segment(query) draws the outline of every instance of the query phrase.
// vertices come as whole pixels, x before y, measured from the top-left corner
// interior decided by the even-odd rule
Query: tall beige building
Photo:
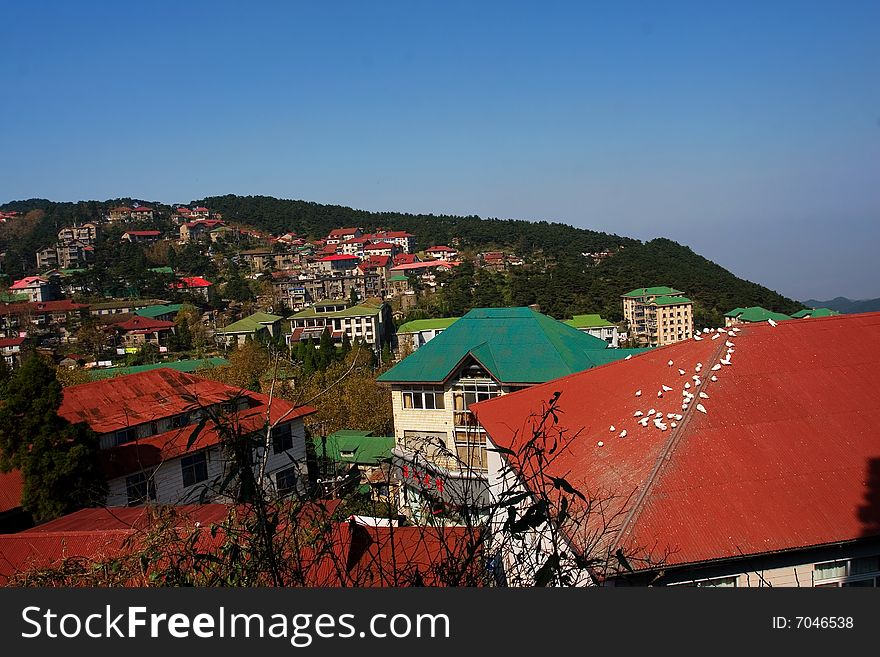
[[[664,286],[639,288],[622,295],[624,317],[629,326],[630,334],[639,341],[650,346],[660,346],[688,339],[693,337],[693,304],[691,300],[683,296],[683,292]]]

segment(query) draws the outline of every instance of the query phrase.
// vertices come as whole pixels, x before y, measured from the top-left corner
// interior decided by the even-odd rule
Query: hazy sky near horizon
[[[364,208],[558,221],[645,239],[667,235],[744,277],[797,298],[880,297],[880,3],[875,0],[739,2],[333,2],[7,2],[0,3],[4,37],[0,66],[0,202],[41,196],[58,201],[129,196],[172,203],[225,193],[274,195]]]

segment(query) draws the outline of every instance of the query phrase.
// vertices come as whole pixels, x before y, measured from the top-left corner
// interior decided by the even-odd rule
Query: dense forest
[[[724,312],[738,306],[760,305],[775,311],[792,313],[804,306],[762,286],[740,278],[683,245],[667,239],[656,239],[645,243],[631,238],[554,223],[461,216],[364,211],[340,206],[262,196],[225,195],[192,201],[223,214],[225,219],[279,235],[291,231],[310,238],[320,237],[337,227],[358,226],[368,231],[384,228],[409,231],[415,235],[420,249],[437,244],[455,243],[466,256],[490,249],[504,249],[525,259],[526,264],[504,273],[492,273],[466,265],[444,278],[442,292],[417,311],[429,315],[459,315],[471,307],[538,304],[544,312],[561,319],[577,313],[598,312],[612,320],[622,319],[620,294],[639,286],[668,285],[684,291],[694,301],[697,326],[722,325]],[[5,251],[4,270],[14,277],[33,269],[34,251],[52,242],[59,227],[95,219],[115,205],[133,203],[134,199],[115,199],[103,202],[56,203],[37,199],[7,203],[0,208],[28,213],[24,220],[0,226],[0,251]],[[582,253],[607,250],[616,254],[596,264]],[[140,201],[169,215],[171,207],[157,202]]]

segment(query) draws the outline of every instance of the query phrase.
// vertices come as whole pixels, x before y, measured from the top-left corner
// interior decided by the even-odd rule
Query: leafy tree
[[[97,360],[108,347],[110,342],[108,334],[104,327],[97,321],[90,319],[83,322],[81,326],[77,331],[75,335],[77,346],[81,351]]]
[[[20,469],[24,478],[22,505],[38,520],[50,519],[86,506],[101,504],[106,496],[106,482],[100,470],[98,436],[84,423],[72,424],[57,414],[62,398],[62,388],[56,377],[55,370],[37,354],[31,354],[7,380],[3,402],[0,406],[0,470],[7,472],[13,469]]]
[[[241,302],[254,301],[255,297],[247,281],[239,275],[235,275],[226,282],[224,289],[224,296],[231,301],[237,301]]]

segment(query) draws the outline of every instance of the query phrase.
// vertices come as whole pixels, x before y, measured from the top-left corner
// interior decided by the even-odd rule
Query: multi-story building
[[[681,291],[665,286],[638,288],[622,295],[623,311],[624,317],[629,326],[629,335],[650,346],[661,346],[688,339],[693,337],[693,302],[682,295]]]
[[[135,243],[147,243],[155,241],[159,239],[161,235],[160,230],[133,230],[131,231],[126,231],[121,238],[123,241],[127,241]]]
[[[182,223],[179,228],[180,241],[184,243],[203,241],[209,239],[213,240],[213,231],[224,226],[224,222],[220,220],[210,219],[199,219],[199,220]]]
[[[416,242],[414,235],[404,231],[378,231],[375,233],[362,236],[372,242],[388,242],[397,245],[404,254],[411,254],[415,252]]]
[[[341,228],[337,229],[331,230],[324,242],[328,245],[337,245],[343,242],[357,238],[359,238],[364,234],[360,228]]]
[[[386,344],[391,344],[393,337],[393,329],[390,306],[380,300],[373,299],[351,307],[348,301],[342,300],[321,301],[295,314],[290,318],[291,332],[287,339],[289,344],[310,339],[319,340],[325,329],[329,330],[335,344],[341,345],[346,334],[352,344],[363,341],[378,354]]]
[[[315,264],[318,271],[329,274],[352,274],[357,270],[360,260],[357,256],[337,254],[338,255],[330,255],[319,258]]]
[[[281,333],[280,325],[283,317],[262,312],[258,312],[216,330],[215,335],[215,340],[224,346],[243,345],[246,341],[259,339],[260,336],[279,337]]]
[[[26,342],[27,338],[23,336],[17,336],[19,337],[0,338],[0,357],[5,363],[8,368],[15,368],[19,366],[21,361],[23,348]]]
[[[383,256],[392,257],[401,251],[401,248],[398,244],[386,241],[381,241],[368,244],[362,249],[365,256]]]
[[[182,277],[170,284],[170,288],[179,292],[193,294],[201,297],[210,304],[214,300],[215,294],[213,283],[199,276],[192,276],[190,277]]]
[[[41,332],[47,330],[55,332],[61,341],[67,341],[71,333],[76,330],[87,316],[89,306],[66,300],[54,300],[56,301],[0,304],[0,336],[7,337],[16,337],[23,333]]]
[[[458,510],[481,509],[488,501],[486,435],[469,410],[472,404],[626,357],[633,350],[609,349],[605,341],[586,334],[529,308],[473,309],[377,379],[391,387],[396,445],[394,452],[396,474],[402,482],[401,506],[416,519],[444,508]]]
[[[217,488],[229,471],[230,464],[222,448],[220,433],[212,418],[222,413],[235,423],[245,435],[264,433],[267,420],[273,425],[271,453],[266,455],[265,486],[281,493],[304,492],[307,479],[303,418],[316,410],[310,407],[298,407],[276,396],[269,405],[268,396],[165,368],[66,387],[59,414],[70,422],[86,422],[98,436],[102,452],[102,467],[109,485],[108,506],[124,506],[149,502],[177,504],[201,500],[223,500]],[[198,424],[207,417],[207,422],[190,446],[189,440]],[[254,463],[259,464],[264,455],[263,447],[254,447]]]
[[[566,320],[565,323],[581,331],[606,341],[610,347],[614,348],[618,347],[619,333],[617,325],[604,319],[599,314],[587,314],[583,315],[576,315],[570,320]]]
[[[457,258],[458,252],[454,249],[444,245],[427,248],[425,251],[426,256],[430,259],[439,260],[454,260]]]
[[[81,225],[77,225],[61,229],[58,234],[58,242],[73,241],[78,241],[87,244],[94,244],[98,239],[99,229],[96,223],[88,222]]]
[[[436,337],[460,318],[453,317],[451,318],[440,318],[413,320],[400,325],[397,330],[397,348],[399,353],[406,354],[414,351]]]
[[[112,325],[112,329],[117,335],[122,345],[129,348],[139,348],[147,344],[151,344],[158,347],[167,346],[167,342],[170,336],[176,332],[176,324],[172,321],[160,320],[137,315],[125,321]]]
[[[26,294],[31,302],[35,303],[56,300],[60,298],[60,284],[58,275],[48,275],[46,276],[30,276],[14,281],[9,288],[9,292],[20,294]]]

